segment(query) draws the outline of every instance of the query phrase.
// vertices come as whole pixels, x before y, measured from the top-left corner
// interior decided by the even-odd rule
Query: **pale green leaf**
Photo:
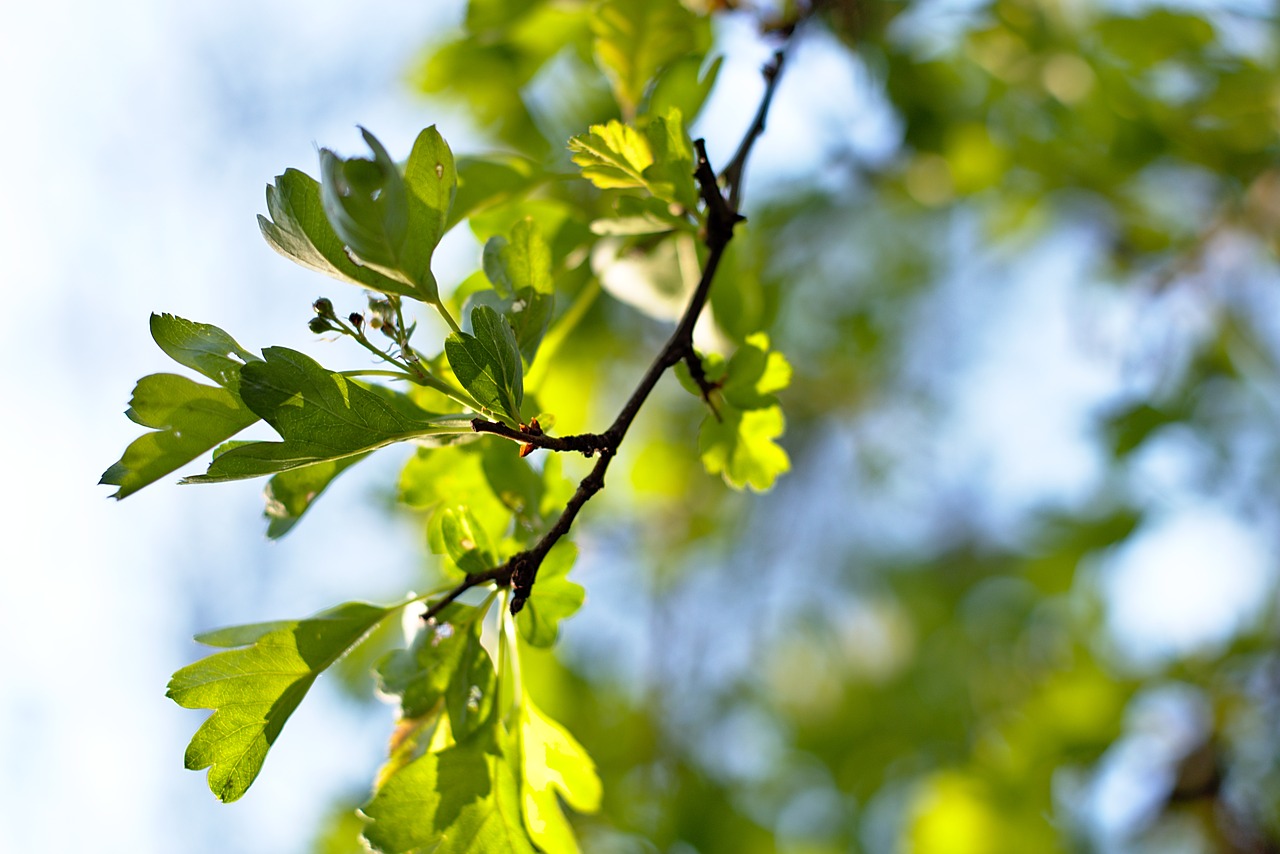
[[[600,807],[602,788],[594,763],[581,745],[561,726],[538,709],[526,691],[522,698],[520,724],[523,774],[522,795],[526,828],[535,844],[546,854],[574,854],[579,850],[571,829],[561,809],[558,796],[579,813],[595,813]]]
[[[781,408],[777,405],[743,411],[725,403],[718,408],[719,417],[709,416],[704,420],[699,437],[699,448],[704,465],[708,473],[721,475],[728,484],[738,490],[749,486],[758,493],[770,489],[777,477],[790,469],[790,461],[785,451],[774,440],[783,434],[785,425]]]
[[[191,771],[209,768],[208,783],[212,792],[223,802],[235,801],[245,793],[259,772],[267,754],[287,721],[319,674],[399,606],[388,608],[362,603],[348,603],[303,620],[236,627],[196,638],[216,647],[243,646],[210,656],[174,673],[166,695],[185,708],[215,710],[191,739],[184,762]]]
[[[585,592],[582,586],[565,578],[577,558],[577,546],[571,542],[562,539],[548,553],[543,561],[528,599],[515,618],[521,637],[532,646],[546,648],[553,646],[558,637],[560,622],[576,613],[585,601]]]
[[[362,454],[288,470],[275,475],[270,479],[264,491],[266,502],[264,514],[269,520],[267,536],[272,539],[277,539],[287,534],[337,476],[354,464],[366,458],[367,454]]]
[[[533,854],[534,849],[522,822],[519,783],[499,730],[489,729],[492,737],[472,739],[437,752],[427,753],[392,774],[362,810],[368,820],[364,837],[374,850],[386,854]]]

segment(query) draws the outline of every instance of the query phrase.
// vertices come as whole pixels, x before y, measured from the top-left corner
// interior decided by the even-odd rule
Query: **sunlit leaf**
[[[585,600],[585,592],[582,586],[565,578],[577,558],[577,546],[571,542],[560,540],[545,557],[528,600],[515,618],[521,637],[532,646],[546,648],[553,646],[558,638],[560,622],[576,613]]]
[[[239,626],[197,636],[197,640],[213,647],[244,647],[218,653],[175,672],[166,695],[185,708],[214,710],[189,743],[185,760],[188,770],[209,768],[208,781],[211,791],[225,803],[240,798],[255,779],[272,744],[319,674],[395,609],[360,603],[348,603],[303,620]]]
[[[264,418],[283,438],[283,442],[252,442],[218,455],[205,475],[187,478],[185,482],[211,482],[259,476],[323,462],[341,460],[391,444],[420,437],[472,432],[466,418],[431,415],[415,406],[407,397],[384,389],[377,391],[345,376],[328,371],[303,354],[277,346],[263,351],[267,361],[254,363],[242,372],[241,394],[247,406]]]

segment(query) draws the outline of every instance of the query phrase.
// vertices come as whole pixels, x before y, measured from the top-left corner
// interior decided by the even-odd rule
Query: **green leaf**
[[[446,553],[458,569],[465,573],[478,573],[494,567],[497,563],[494,545],[485,528],[472,511],[464,506],[441,508],[432,520],[440,525],[440,539]]]
[[[209,768],[208,783],[212,792],[224,803],[240,798],[258,775],[270,747],[319,674],[356,643],[380,621],[401,606],[380,607],[364,603],[347,603],[303,620],[240,626],[196,637],[199,642],[221,647],[245,647],[218,653],[177,671],[169,683],[167,695],[184,708],[215,710],[191,739],[184,762],[189,770]]]
[[[615,95],[625,114],[633,114],[648,85],[667,64],[689,54],[704,52],[710,41],[709,22],[694,15],[676,0],[607,0],[592,19],[596,58],[613,85]]]
[[[267,187],[266,194],[269,217],[258,216],[259,227],[265,239],[275,250],[305,267],[335,278],[385,293],[415,296],[417,292],[412,286],[352,260],[325,214],[321,194],[321,185],[314,179],[299,170],[289,169]]]
[[[128,446],[121,459],[108,468],[99,482],[120,487],[111,497],[122,499],[222,443],[259,419],[234,394],[222,388],[204,385],[175,374],[156,374],[142,378],[135,387],[127,415],[133,422],[155,430],[136,439]]]
[[[481,642],[480,626],[478,622],[473,631],[467,633],[456,672],[445,693],[445,705],[453,738],[458,743],[463,743],[476,733],[491,733],[496,722],[497,674],[491,658]]]
[[[475,607],[453,602],[440,615],[421,629],[408,649],[395,650],[384,657],[376,667],[380,689],[385,694],[401,696],[402,717],[415,718],[425,715],[440,703],[463,664],[464,654],[473,637],[478,642],[484,616],[489,606]]]
[[[573,161],[581,167],[584,176],[601,189],[645,189],[658,199],[678,204],[690,212],[697,207],[698,193],[693,174],[693,151],[678,110],[672,108],[667,115],[646,117],[638,128],[613,120],[604,125],[591,125],[588,134],[572,138],[569,143]]]
[[[704,466],[709,474],[721,474],[729,485],[740,490],[748,486],[758,492],[767,491],[778,476],[791,469],[786,451],[772,441],[783,434],[785,426],[781,406],[742,411],[725,402],[719,409],[719,417],[709,416],[704,420],[699,437],[699,447]]]
[[[432,510],[442,506],[467,508],[489,535],[490,539],[501,537],[509,525],[512,513],[494,492],[487,480],[483,462],[485,454],[483,447],[489,442],[435,449],[422,449],[407,462],[400,476],[399,487],[400,500],[415,509]],[[447,550],[441,540],[432,543],[433,551],[441,555]]]
[[[287,534],[336,477],[348,468],[366,458],[367,453],[293,469],[275,475],[269,481],[265,489],[266,507],[264,513],[269,520],[267,535],[270,539],[277,539]]]
[[[435,127],[431,126],[421,132],[415,141],[404,170],[404,182],[410,193],[408,239],[401,251],[401,268],[417,284],[422,298],[429,303],[439,303],[438,286],[430,268],[434,250],[447,229],[450,210],[457,185],[457,174],[452,152]]]
[[[418,758],[390,776],[362,811],[368,820],[364,836],[375,851],[391,854],[484,854],[491,852],[533,854],[534,850],[522,822],[520,790],[503,735],[495,728],[488,730],[492,737],[473,739]]]
[[[508,237],[492,236],[486,243],[483,255],[484,273],[504,300],[502,308],[510,323],[524,362],[531,364],[548,326],[554,307],[554,288],[551,251],[533,219],[526,218],[516,223]]]
[[[773,394],[789,386],[792,370],[784,355],[771,349],[768,337],[765,333],[755,333],[748,336],[743,344],[729,360],[721,389],[726,400],[733,406],[741,410],[767,408],[777,404]]]
[[[602,788],[594,763],[580,744],[562,727],[539,710],[526,691],[522,697],[520,725],[523,775],[522,790],[525,824],[531,838],[541,851],[551,854],[573,854],[579,850],[571,828],[561,809],[557,796],[562,797],[578,813],[595,813],[600,807]]]
[[[588,134],[572,138],[569,142],[573,162],[580,166],[584,177],[601,189],[645,188],[643,173],[655,160],[647,138],[632,126],[611,119],[607,124],[590,126]]]
[[[483,406],[515,427],[522,423],[520,409],[523,399],[523,373],[520,350],[513,331],[507,320],[491,308],[482,305],[471,312],[471,323],[474,334],[454,333],[446,340],[445,351],[450,365],[462,386]]]
[[[409,232],[409,201],[405,181],[395,163],[382,145],[370,132],[361,128],[362,137],[375,155],[373,159],[355,157],[344,160],[329,149],[321,149],[321,195],[324,212],[335,232],[355,256],[384,273],[412,285],[417,284],[401,270],[402,250]]]
[[[258,476],[358,455],[394,443],[416,438],[472,432],[468,419],[456,416],[437,416],[419,409],[405,395],[364,385],[340,374],[330,372],[302,353],[276,346],[264,351],[266,361],[253,363],[243,370],[241,394],[245,404],[271,425],[285,441],[281,442],[253,442],[228,451],[215,458],[205,475],[188,478],[183,482],[213,482]]]
[[[249,362],[261,361],[259,357],[241,347],[231,336],[216,326],[191,321],[168,314],[151,314],[150,331],[157,345],[175,361],[202,374],[232,392],[238,394],[241,367]]]
[[[585,600],[585,592],[582,586],[565,578],[577,558],[577,546],[571,542],[561,539],[546,556],[540,568],[529,598],[522,609],[516,616],[517,627],[524,640],[534,647],[547,648],[553,646],[558,637],[560,621],[575,614]]]
[[[259,418],[239,399],[240,370],[244,364],[261,360],[241,347],[231,336],[215,326],[197,323],[166,314],[153,314],[150,321],[151,333],[157,344],[174,360],[218,382],[223,388],[206,386],[174,374],[157,374],[142,378],[134,390],[127,415],[133,422],[155,430],[131,442],[121,459],[105,470],[99,483],[120,487],[112,497],[123,499],[229,439]]]

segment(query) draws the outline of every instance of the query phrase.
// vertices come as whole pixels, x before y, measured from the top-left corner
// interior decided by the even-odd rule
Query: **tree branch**
[[[754,119],[722,176],[728,192],[727,198],[706,155],[704,139],[695,140],[697,162],[694,175],[707,213],[704,242],[709,252],[698,283],[672,335],[654,359],[609,428],[603,433],[557,437],[547,436],[534,423],[519,430],[477,417],[472,422],[473,431],[501,436],[521,443],[526,450],[536,447],[554,451],[580,452],[589,457],[599,455],[596,463],[581,482],[558,519],[534,546],[511,557],[505,563],[481,573],[470,574],[456,587],[429,607],[422,618],[430,620],[470,588],[491,582],[512,587],[511,614],[520,612],[528,598],[540,567],[548,552],[570,529],[582,507],[604,487],[605,475],[629,428],[665,371],[682,361],[688,361],[695,376],[701,375],[701,365],[693,346],[693,330],[709,296],[714,277],[736,225],[744,219],[738,209],[744,170],[753,146],[764,131],[766,118],[782,68],[783,52],[779,51],[764,71],[766,89]],[[707,395],[705,374],[699,384]]]

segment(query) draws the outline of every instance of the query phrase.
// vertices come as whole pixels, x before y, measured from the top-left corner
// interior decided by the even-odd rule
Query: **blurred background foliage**
[[[573,171],[565,141],[591,123],[680,110],[723,165],[748,122],[762,86],[755,71],[800,15],[769,131],[747,173],[744,225],[719,276],[701,346],[722,352],[763,329],[796,369],[783,398],[793,470],[767,495],[737,494],[703,472],[695,454],[701,403],[667,380],[631,432],[604,492],[576,529],[589,604],[530,666],[532,692],[593,754],[606,785],[603,813],[576,819],[585,852],[920,852],[926,854],[1075,851],[1280,852],[1280,658],[1275,647],[1280,323],[1280,26],[1267,0],[942,0],[938,2],[680,3],[675,0],[471,0],[459,31],[426,46],[411,79],[496,152],[460,160],[460,200],[480,241],[531,215],[551,237],[561,312],[577,319],[531,387],[561,435],[606,425],[664,338],[688,236],[601,234],[618,198],[556,177]],[[359,823],[340,819],[317,850],[348,851]],[[582,476],[582,459],[563,459],[566,475]]]

